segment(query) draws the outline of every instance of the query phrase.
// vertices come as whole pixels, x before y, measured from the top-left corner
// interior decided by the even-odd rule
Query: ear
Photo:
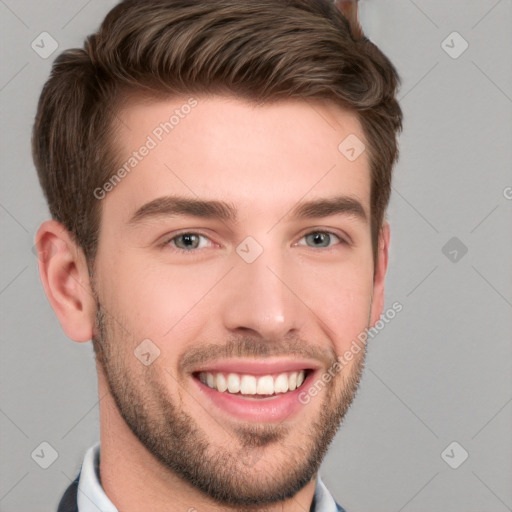
[[[93,334],[96,304],[90,282],[86,260],[82,249],[75,244],[65,226],[53,219],[42,223],[36,234],[36,244],[39,266],[39,274],[47,297],[66,335],[74,341],[83,342],[90,340]]]
[[[377,257],[377,263],[374,275],[374,282],[371,309],[370,315],[371,321],[370,326],[373,326],[379,319],[383,313],[385,298],[384,294],[385,284],[385,279],[388,263],[388,256],[390,240],[390,227],[388,222],[385,220],[379,234]]]

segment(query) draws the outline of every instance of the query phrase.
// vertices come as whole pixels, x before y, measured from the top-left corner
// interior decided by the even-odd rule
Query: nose
[[[222,316],[225,328],[231,332],[242,331],[249,331],[266,340],[281,340],[285,337],[296,334],[303,323],[308,310],[305,304],[301,299],[297,276],[298,270],[286,264],[286,255],[284,250],[277,249],[272,251],[267,248],[262,253],[255,261],[249,263],[237,257],[235,268],[229,275],[228,292],[224,297],[222,305]]]

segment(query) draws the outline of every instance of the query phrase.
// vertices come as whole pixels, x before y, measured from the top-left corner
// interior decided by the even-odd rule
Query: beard
[[[316,475],[327,450],[356,394],[365,362],[365,349],[355,356],[352,365],[334,376],[312,401],[323,400],[313,421],[299,422],[292,428],[290,423],[250,423],[227,427],[217,423],[231,439],[223,446],[208,437],[209,424],[217,420],[211,417],[201,424],[182,408],[183,398],[194,399],[180,383],[178,375],[170,375],[176,382],[178,393],[170,393],[154,363],[146,367],[136,361],[132,351],[136,346],[128,342],[131,335],[121,332],[120,325],[101,305],[96,295],[96,326],[92,340],[98,368],[102,372],[121,416],[139,441],[164,468],[188,483],[218,504],[237,510],[249,510],[272,505],[293,497]],[[186,353],[181,361],[193,362],[214,359],[216,355],[246,357],[299,354],[321,359],[327,369],[337,360],[334,350],[315,351],[304,342],[265,343],[259,337],[238,337],[222,346],[201,344]]]

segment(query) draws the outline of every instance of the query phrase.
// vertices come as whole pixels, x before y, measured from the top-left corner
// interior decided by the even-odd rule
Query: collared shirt
[[[77,508],[72,507],[72,510],[77,510],[77,512],[118,512],[117,508],[114,506],[105,493],[100,482],[99,472],[100,442],[98,442],[88,449],[85,455],[78,478]],[[318,474],[311,512],[345,512],[343,508],[337,504],[333,497],[323,483]],[[63,510],[62,501],[59,510]]]

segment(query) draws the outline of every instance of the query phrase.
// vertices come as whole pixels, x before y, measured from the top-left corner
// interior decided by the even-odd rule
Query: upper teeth
[[[295,390],[304,382],[305,376],[305,370],[282,373],[274,377],[271,375],[266,375],[258,377],[253,375],[232,373],[226,374],[219,372],[200,372],[199,379],[206,385],[221,392],[238,393],[245,395],[271,395],[275,393],[282,393]]]

